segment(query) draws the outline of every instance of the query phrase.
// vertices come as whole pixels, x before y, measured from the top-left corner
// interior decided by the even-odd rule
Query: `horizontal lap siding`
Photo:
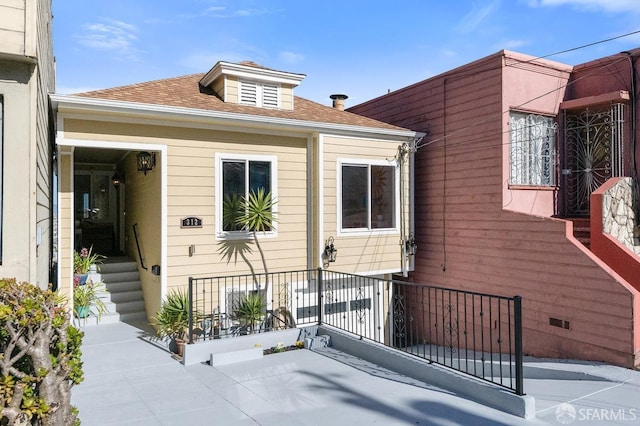
[[[377,141],[349,138],[333,137],[325,136],[323,146],[324,174],[323,189],[324,193],[323,204],[324,215],[323,220],[324,235],[320,237],[323,241],[332,235],[335,240],[335,245],[338,250],[336,263],[330,265],[329,269],[353,273],[365,273],[381,271],[390,271],[401,272],[400,238],[399,230],[390,234],[378,235],[347,235],[337,236],[337,198],[338,194],[337,185],[337,163],[338,159],[392,160],[397,153],[399,142]]]
[[[270,272],[306,268],[307,223],[306,219],[307,189],[306,179],[307,139],[290,137],[137,125],[129,125],[88,121],[66,120],[65,125],[65,138],[158,144],[168,146],[167,171],[167,228],[168,287],[186,285],[189,276],[208,276],[250,273],[249,268],[240,256],[227,262],[221,253],[221,241],[216,240],[215,229],[216,200],[215,195],[216,183],[215,179],[216,153],[259,155],[276,155],[278,170],[278,236],[274,238],[260,238],[260,244],[264,250]],[[203,218],[203,227],[195,229],[180,229],[180,219],[187,216],[197,216]],[[256,271],[260,273],[263,269],[259,254],[254,244],[250,244],[251,252],[247,252],[247,257]],[[188,248],[192,243],[197,247],[194,257],[188,257]]]
[[[502,205],[509,209],[509,199],[501,198],[504,183],[502,157],[503,132],[508,129],[502,112],[506,107],[502,105],[500,57],[494,57],[492,61],[479,62],[464,70],[420,83],[357,107],[353,112],[416,130],[429,130],[424,142],[428,144],[416,154],[416,237],[419,247],[413,281],[460,289],[523,297],[524,349],[527,354],[540,356],[600,360],[628,366],[633,364],[633,295],[592,258],[566,237],[565,223],[559,220],[503,211]],[[570,322],[569,330],[548,325],[550,317]],[[446,102],[446,117],[442,113]]]

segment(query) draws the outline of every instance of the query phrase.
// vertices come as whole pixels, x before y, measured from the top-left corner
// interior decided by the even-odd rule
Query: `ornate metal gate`
[[[565,214],[572,216],[589,216],[589,204],[590,194],[612,177],[623,175],[623,145],[626,105],[619,103],[576,111],[564,111],[565,143],[563,168],[562,172],[565,201]]]

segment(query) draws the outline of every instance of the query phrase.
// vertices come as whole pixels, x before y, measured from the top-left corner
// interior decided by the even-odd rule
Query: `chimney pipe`
[[[332,94],[334,95],[330,95],[330,97],[333,101],[333,108],[337,109],[341,111],[344,111],[345,101],[349,97],[347,95],[341,94]]]

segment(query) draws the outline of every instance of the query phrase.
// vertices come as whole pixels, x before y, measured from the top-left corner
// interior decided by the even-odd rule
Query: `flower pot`
[[[76,307],[75,310],[77,317],[83,319],[88,317],[90,313],[90,307],[88,306],[78,306],[80,307]]]
[[[78,278],[77,279],[73,281],[78,281],[78,285],[85,285],[87,281],[89,275],[88,273],[86,274],[74,274],[74,278]]]
[[[184,347],[186,343],[186,340],[182,339],[175,339],[176,348],[176,352],[178,356],[183,357],[184,353]]]

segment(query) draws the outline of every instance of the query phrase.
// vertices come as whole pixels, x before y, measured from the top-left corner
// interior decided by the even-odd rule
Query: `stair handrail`
[[[138,236],[137,227],[138,223],[134,223],[136,224],[133,224],[133,230],[137,248],[141,266],[143,269],[147,270],[149,269],[145,266],[144,261],[141,250]]]

